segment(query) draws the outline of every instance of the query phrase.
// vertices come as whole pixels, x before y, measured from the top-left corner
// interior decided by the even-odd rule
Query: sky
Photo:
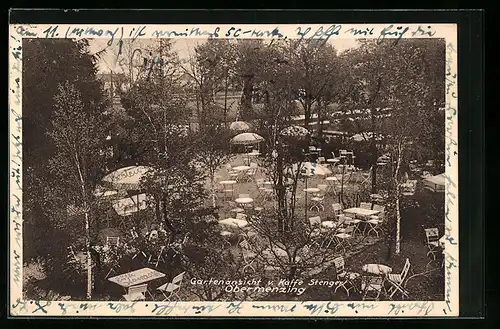
[[[121,71],[116,61],[118,50],[118,45],[115,44],[110,47],[107,46],[108,39],[89,39],[90,51],[93,55],[94,54],[104,49],[107,49],[106,53],[102,56],[102,60],[98,63],[99,71],[102,72],[109,72],[110,70],[117,71]],[[176,51],[181,59],[188,58],[189,54],[193,52],[196,45],[206,40],[207,39],[183,39],[179,38],[174,41],[173,50]],[[355,39],[330,39],[329,42],[340,52],[347,50],[345,49],[353,48],[357,46]],[[158,39],[136,39],[137,47],[146,46]]]

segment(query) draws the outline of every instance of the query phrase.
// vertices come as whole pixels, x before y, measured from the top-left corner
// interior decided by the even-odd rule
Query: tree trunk
[[[396,211],[396,226],[395,249],[395,254],[398,255],[400,254],[400,245],[401,241],[400,234],[400,225],[401,221],[400,204],[400,189],[398,177],[399,172],[401,164],[402,152],[402,147],[401,142],[398,142],[398,147],[396,167],[394,175],[394,179],[396,186],[395,185],[396,195],[395,203]]]
[[[287,214],[286,207],[286,201],[285,199],[286,195],[284,187],[283,176],[283,167],[282,148],[280,143],[278,147],[277,166],[278,176],[277,188],[278,204],[279,217],[278,215],[278,224],[279,230],[287,229],[288,223],[286,223]]]
[[[309,129],[309,126],[311,118],[311,100],[307,94],[306,97],[304,107],[304,113],[305,117],[304,124],[306,129]]]
[[[225,83],[224,88],[224,112],[223,116],[224,120],[224,126],[227,127],[227,113],[228,111],[227,106],[228,88],[228,73],[226,69]]]
[[[371,152],[372,177],[370,178],[372,179],[371,184],[371,193],[376,195],[377,191],[377,166],[378,152],[376,144],[375,133],[375,116],[374,109],[370,109],[371,117],[371,131],[372,133],[370,146]]]
[[[82,193],[83,205],[84,209],[85,225],[86,241],[87,263],[87,291],[86,296],[87,300],[91,300],[92,296],[92,260],[91,256],[90,229],[90,223],[89,212],[90,210],[88,206],[86,189],[85,185],[85,181],[80,164],[78,155],[79,154],[75,153],[75,162],[78,172],[80,181],[80,185]]]
[[[216,206],[216,200],[215,185],[215,181],[214,174],[211,174],[211,178],[210,176],[211,182],[211,187],[212,201],[212,205],[214,209]]]
[[[247,121],[251,119],[252,113],[252,103],[253,81],[253,77],[249,76],[245,77],[244,78],[243,92],[241,98],[241,119],[245,121]]]

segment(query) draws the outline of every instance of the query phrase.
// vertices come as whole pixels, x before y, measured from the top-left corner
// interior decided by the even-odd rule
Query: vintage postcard
[[[356,317],[459,316],[458,235],[458,128],[457,26],[453,24],[330,24],[314,25],[11,25],[9,38],[10,188],[10,316],[265,317]]]

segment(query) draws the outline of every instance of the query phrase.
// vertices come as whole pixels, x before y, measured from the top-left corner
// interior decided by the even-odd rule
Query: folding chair
[[[147,289],[147,284],[148,283],[144,284],[128,287],[128,293],[122,296],[125,301],[133,302],[134,301],[144,301],[146,298],[145,293],[149,293]]]
[[[322,156],[318,157],[318,161],[317,159],[318,164],[321,164],[325,162],[326,161],[325,157]]]
[[[361,290],[363,294],[362,300],[373,300],[378,301],[382,292],[384,289],[384,284],[385,278],[381,276],[361,276]]]
[[[402,298],[406,297],[410,297],[409,296],[408,292],[404,289],[404,283],[409,271],[411,266],[410,262],[408,258],[406,258],[405,264],[401,272],[401,273],[392,274],[392,273],[388,274],[387,279],[387,280],[391,285],[391,286],[388,291],[389,294],[390,292],[390,297],[391,299],[396,292],[400,292],[402,296]]]
[[[335,216],[337,217],[341,215],[342,215],[343,211],[343,208],[341,204],[339,203],[335,203],[333,204],[332,205],[333,211]]]
[[[222,238],[222,249],[225,249],[226,246],[230,248],[231,246],[231,242],[230,244],[229,238],[231,238],[234,234],[234,233],[227,231],[221,231],[220,234]]]
[[[367,202],[361,202],[360,204],[360,208],[365,209],[370,209],[371,211],[372,207],[372,204]]]
[[[257,199],[261,200],[264,195],[264,191],[266,188],[264,185],[264,179],[262,178],[257,178],[256,180],[255,178],[256,188],[257,186],[258,195]]]
[[[253,270],[253,272],[256,272],[255,267],[254,269],[253,264],[256,258],[257,254],[256,254],[250,250],[250,244],[245,240],[244,240],[239,243],[240,248],[241,247],[244,264],[242,271],[245,272],[246,269],[249,268]]]
[[[345,271],[345,261],[343,257],[339,256],[333,260],[336,272],[336,277],[334,295],[339,288],[343,288],[346,292],[348,297],[351,289],[355,289],[355,284],[354,286],[353,281],[357,279],[361,275],[358,273]]]
[[[165,258],[164,260],[163,254],[165,250],[166,247],[164,246],[163,245],[160,249],[158,256],[156,258],[152,258],[152,255],[148,261],[149,264],[155,266],[155,268],[158,267],[159,263],[161,262],[165,263]]]
[[[349,241],[352,237],[354,233],[354,230],[355,226],[353,225],[348,225],[343,231],[343,232],[335,234],[334,238],[337,243],[336,248],[337,248],[341,247],[345,253],[346,247],[346,243],[349,247],[350,246],[350,242]]]
[[[120,238],[118,237],[107,236],[106,239],[106,244],[108,247],[115,246],[119,246],[119,242]]]
[[[177,297],[177,299],[180,299],[178,295],[178,294],[180,290],[185,272],[183,272],[173,278],[171,282],[165,284],[157,288],[164,296],[166,298],[162,301],[170,301],[173,297]]]
[[[238,176],[239,176],[239,172],[235,171],[232,169],[232,165],[229,163],[227,164],[226,165],[226,169],[227,169],[229,174],[229,178],[232,180],[237,180]]]
[[[436,259],[436,255],[434,254],[438,251],[439,243],[439,232],[437,228],[427,228],[429,229],[424,229],[426,236],[428,250],[427,256],[432,255],[432,256],[434,260]]]
[[[324,211],[324,207],[323,202],[325,198],[325,195],[323,194],[318,194],[315,196],[311,197],[311,205],[309,210],[312,211],[314,210],[312,209],[316,209],[316,211]]]

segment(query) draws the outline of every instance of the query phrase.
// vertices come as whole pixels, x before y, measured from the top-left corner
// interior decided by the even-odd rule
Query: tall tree
[[[51,169],[56,172],[63,188],[70,193],[74,205],[83,212],[85,220],[87,263],[87,300],[92,298],[92,267],[91,244],[92,206],[92,193],[99,179],[100,170],[105,160],[98,155],[103,149],[107,130],[105,117],[100,106],[86,108],[82,100],[81,94],[71,83],[67,82],[59,87],[59,91],[55,97],[55,109],[52,124],[53,128],[50,135],[56,147],[56,154],[50,161]]]

